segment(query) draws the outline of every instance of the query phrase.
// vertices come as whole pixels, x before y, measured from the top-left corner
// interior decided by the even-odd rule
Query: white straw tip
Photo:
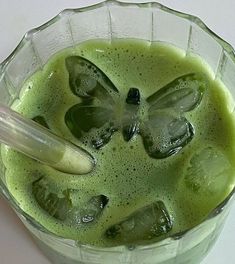
[[[75,147],[67,145],[65,148],[64,154],[62,158],[54,167],[58,169],[67,173],[74,174],[86,174],[92,171],[95,165],[95,160],[89,153],[82,149],[78,147]]]

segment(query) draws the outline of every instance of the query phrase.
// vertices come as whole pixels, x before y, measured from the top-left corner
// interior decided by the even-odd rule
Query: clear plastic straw
[[[26,155],[32,158],[66,173],[77,174],[85,174],[89,172],[93,169],[95,163],[94,159],[87,151],[59,137],[52,133],[47,129],[33,121],[24,117],[6,106],[0,105],[0,142],[1,142]]]

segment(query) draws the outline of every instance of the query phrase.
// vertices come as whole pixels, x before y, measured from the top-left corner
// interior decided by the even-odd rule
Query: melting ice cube
[[[89,223],[97,220],[103,211],[108,202],[108,198],[104,195],[100,195],[92,197],[86,204],[74,206],[72,196],[71,198],[71,193],[74,190],[68,189],[61,191],[56,191],[55,187],[45,177],[41,177],[32,184],[32,193],[36,201],[41,208],[53,217],[57,219],[73,225]],[[79,193],[78,189],[74,191]]]
[[[215,147],[207,147],[198,152],[193,155],[190,161],[184,178],[186,186],[194,192],[204,192],[208,194],[215,193],[219,191],[224,189],[227,184],[228,177],[232,174],[232,169],[229,161],[225,155],[220,150]]]
[[[116,240],[121,243],[137,243],[143,241],[150,240],[157,237],[161,236],[169,232],[172,228],[172,221],[170,216],[163,202],[162,201],[158,201],[151,204],[136,211],[132,214],[122,221],[112,226],[105,232],[105,236],[109,239]]]
[[[59,193],[53,192],[53,188],[50,184],[45,178],[41,177],[32,184],[32,192],[36,201],[41,208],[53,217],[59,220],[65,220],[66,217],[68,212],[72,207],[72,202],[70,198],[70,195],[69,190],[64,190],[63,192]]]
[[[92,197],[85,206],[81,207],[78,206],[73,208],[69,213],[67,217],[68,222],[71,224],[83,224],[90,223],[98,219],[99,215],[100,216],[108,202],[108,198],[106,196],[102,195],[97,195],[99,196]]]

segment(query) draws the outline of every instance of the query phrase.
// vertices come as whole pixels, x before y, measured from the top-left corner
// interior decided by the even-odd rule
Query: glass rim
[[[104,6],[108,7],[114,5],[123,7],[134,6],[141,8],[150,8],[159,9],[172,14],[178,17],[185,19],[198,26],[212,37],[226,51],[235,65],[235,51],[232,46],[209,28],[199,17],[176,10],[154,1],[140,3],[132,2],[122,2],[118,0],[104,0],[98,3],[79,8],[65,9],[42,25],[27,31],[19,43],[9,56],[0,63],[0,80],[4,75],[5,69],[10,61],[12,61],[17,53],[26,42],[31,41],[32,36],[50,26],[63,17],[73,14],[73,13],[90,11]],[[195,226],[180,232],[173,234],[166,238],[146,245],[137,245],[138,250],[143,250],[147,248],[153,248],[157,247],[165,241],[173,240],[177,240],[183,237],[187,233],[195,229],[207,221],[217,216],[223,211],[225,207],[235,195],[235,186],[225,199],[218,205],[210,211],[205,219]],[[9,202],[16,212],[34,227],[47,234],[58,238],[63,239],[63,243],[67,243],[69,241],[76,241],[76,240],[64,238],[48,230],[32,217],[21,209],[16,200],[8,190],[2,179],[0,177],[0,194],[2,193],[4,197]],[[105,249],[116,249],[126,247],[126,245],[117,246],[104,248],[100,247],[92,246],[88,244],[83,244],[77,241],[79,246],[82,246],[96,250],[101,251]]]

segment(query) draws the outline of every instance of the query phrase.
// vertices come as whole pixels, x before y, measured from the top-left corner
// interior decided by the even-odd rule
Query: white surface
[[[63,9],[71,7],[79,7],[98,2],[97,0],[27,0],[0,0],[0,61],[2,61],[15,47],[25,32],[30,29],[43,23],[55,15]],[[22,224],[3,199],[0,197],[0,264],[50,264],[36,247]],[[187,13],[191,13],[200,17],[209,27],[223,38],[229,42],[235,47],[235,12],[235,0],[189,0],[185,1],[179,0],[159,0],[160,3]],[[216,245],[202,264],[235,264],[233,251],[235,247],[235,217],[235,205],[234,205],[222,234],[219,239]],[[143,0],[138,2],[145,2]]]

